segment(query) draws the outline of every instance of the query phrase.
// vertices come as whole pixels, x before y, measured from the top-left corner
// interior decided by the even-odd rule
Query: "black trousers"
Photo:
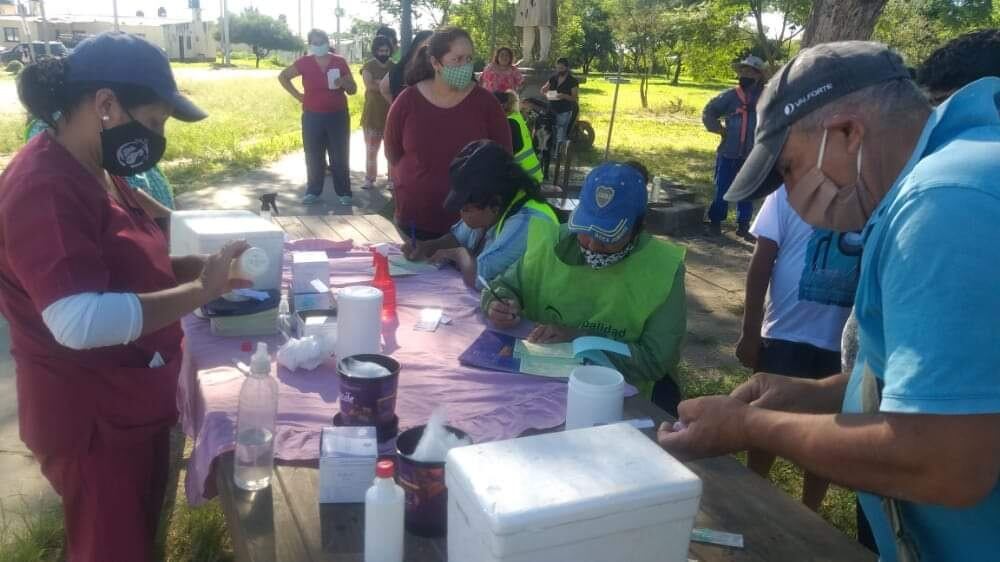
[[[307,170],[307,193],[319,196],[322,192],[324,186],[327,154],[329,156],[333,179],[334,188],[338,196],[350,196],[351,192],[349,171],[350,125],[350,115],[347,109],[333,113],[324,113],[304,111],[302,115],[302,134]]]

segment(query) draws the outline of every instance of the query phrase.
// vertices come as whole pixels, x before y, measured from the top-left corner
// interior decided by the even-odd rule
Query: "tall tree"
[[[303,47],[303,41],[291,32],[285,23],[266,15],[260,14],[256,8],[249,7],[245,9],[241,14],[230,17],[230,38],[233,43],[243,43],[249,45],[256,58],[256,67],[259,68],[260,60],[276,50],[285,51],[301,51]],[[216,40],[220,34],[216,31]]]
[[[957,2],[953,0],[889,0],[875,29],[874,38],[898,50],[909,64],[916,66],[941,45],[959,34],[979,28],[996,26],[1000,21],[994,19],[989,0],[967,0],[963,2]]]
[[[866,40],[870,39],[887,0],[813,0],[812,11],[802,39],[802,47],[807,47],[827,42],[849,40]]]
[[[630,58],[636,72],[640,72],[640,97],[643,108],[649,108],[648,96],[649,80],[656,59],[670,39],[670,27],[667,21],[668,3],[661,0],[617,0],[608,4],[611,17],[611,23],[615,38],[621,45],[622,56]]]

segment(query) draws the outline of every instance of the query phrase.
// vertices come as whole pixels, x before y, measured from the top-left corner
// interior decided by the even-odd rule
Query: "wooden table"
[[[235,487],[232,480],[233,458],[230,452],[215,462],[216,483],[238,561],[251,562],[363,562],[363,505],[318,504],[318,462],[277,464],[271,488],[251,494]],[[875,556],[796,501],[747,469],[732,457],[720,457],[687,464],[703,481],[703,496],[696,526],[744,534],[745,549],[735,549],[692,543],[690,557],[702,561],[730,560],[767,562],[822,560],[841,561],[874,560]],[[389,221],[377,215],[356,216],[276,217],[276,221],[293,237],[350,238],[357,242],[401,242],[399,235]],[[446,543],[444,539],[430,540],[406,535],[406,562],[442,562],[446,560]],[[625,418],[651,417],[655,422],[672,421],[669,415],[643,398],[633,397],[625,401]],[[654,439],[653,430],[646,430],[647,435]]]

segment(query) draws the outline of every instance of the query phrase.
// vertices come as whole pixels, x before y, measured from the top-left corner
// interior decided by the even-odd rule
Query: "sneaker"
[[[714,236],[722,236],[721,226],[721,222],[710,222],[707,230],[709,235]]]
[[[375,184],[374,180],[370,178],[366,178],[364,183],[362,187],[365,190],[370,190],[374,188]]]
[[[308,206],[315,205],[321,202],[320,196],[310,193],[304,196],[301,200],[301,204]]]
[[[351,196],[339,196],[338,201],[339,199],[339,204],[343,206],[351,206],[353,202],[353,200]]]
[[[740,224],[737,229],[735,235],[750,243],[755,243],[757,239],[754,235],[750,233],[748,225],[744,224]]]

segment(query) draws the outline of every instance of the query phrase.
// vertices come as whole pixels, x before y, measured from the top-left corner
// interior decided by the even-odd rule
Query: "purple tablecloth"
[[[566,382],[521,375],[472,369],[459,365],[457,358],[485,328],[485,320],[478,311],[479,294],[466,288],[455,270],[445,269],[416,276],[396,278],[398,326],[383,326],[384,352],[401,362],[397,408],[401,429],[426,423],[435,407],[445,406],[450,424],[467,432],[476,443],[515,437],[528,429],[556,427],[565,420]],[[233,365],[233,357],[248,361],[248,354],[240,352],[241,338],[222,338],[211,335],[208,321],[190,316],[183,321],[186,338],[185,363],[181,373],[178,400],[183,429],[194,442],[185,482],[188,501],[194,506],[215,495],[214,482],[209,479],[214,458],[233,449],[238,395],[244,377]],[[331,425],[332,416],[338,412],[338,381],[333,359],[313,371],[290,372],[278,367],[279,399],[274,456],[288,461],[318,459],[320,428]],[[338,252],[335,244],[318,241],[299,241],[291,244],[299,249],[330,248],[333,287],[342,287],[370,282],[371,254],[358,249]],[[413,330],[421,308],[440,307],[453,321],[432,333]],[[264,338],[274,351],[278,342],[277,338]]]

